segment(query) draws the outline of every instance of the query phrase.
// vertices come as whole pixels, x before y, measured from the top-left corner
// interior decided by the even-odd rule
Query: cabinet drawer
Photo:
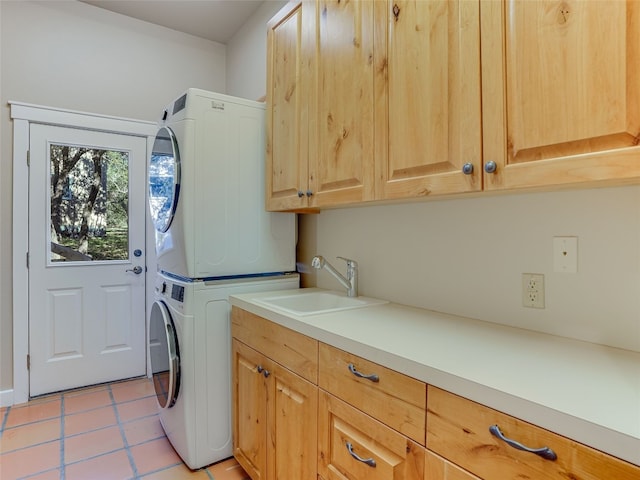
[[[232,310],[231,321],[232,336],[269,357],[312,383],[317,384],[318,374],[318,342],[308,337],[239,308],[233,306]]]
[[[427,400],[427,448],[486,480],[530,479],[632,480],[640,478],[640,468],[591,448],[520,420],[429,385]],[[489,428],[496,424],[505,436],[530,448],[550,447],[557,456],[557,460],[547,460],[535,454],[513,448],[490,433]]]
[[[427,386],[418,380],[320,342],[318,385],[324,389],[403,434],[422,445],[425,445],[425,415],[427,395]],[[350,369],[365,375],[376,375],[378,380],[374,381],[357,376]]]
[[[379,480],[424,480],[424,470],[425,451],[423,447],[326,392],[319,391],[319,458],[318,467],[320,476],[327,480],[352,480],[356,479]]]
[[[422,382],[351,354],[324,344],[320,342],[319,353],[319,386],[419,443],[425,445],[426,385]],[[350,370],[350,366],[359,373],[366,375],[376,375],[378,380],[374,382],[366,378],[359,377]]]

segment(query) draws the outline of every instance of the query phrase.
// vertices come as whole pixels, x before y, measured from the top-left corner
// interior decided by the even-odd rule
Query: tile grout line
[[[118,403],[115,398],[115,392],[110,386],[106,389],[109,400],[109,404],[103,406],[112,408],[124,447],[108,452],[104,452],[90,458],[95,458],[122,450],[125,450],[133,475],[129,480],[139,480],[143,478],[137,468],[131,445],[126,438],[125,427],[130,423],[136,422],[142,418],[149,418],[157,416],[157,413],[146,414],[142,417],[138,417],[123,421],[118,410],[119,405],[132,403],[153,396],[149,394],[139,398],[130,398]],[[29,474],[25,479],[55,470],[59,473],[59,480],[66,480],[66,467],[87,460],[86,458],[66,464],[66,429],[66,417],[95,410],[102,407],[91,408],[75,412],[67,412],[71,405],[63,393],[56,398],[60,400],[60,425],[59,466],[40,472]],[[7,429],[10,407],[3,412],[0,418],[0,433]],[[183,462],[179,461],[173,465],[168,465],[158,470],[144,474],[152,476],[156,473],[173,468]],[[205,472],[207,480],[215,480],[215,475],[205,468]],[[69,438],[81,435],[87,432],[79,432],[69,436]],[[144,440],[141,445],[158,439],[154,438]],[[41,419],[26,424],[36,424],[47,419]],[[91,431],[96,431],[110,427],[105,426]],[[29,448],[36,445],[31,445],[23,448]]]
[[[0,425],[0,439],[4,433],[9,414],[9,410],[10,411],[12,407],[10,406],[6,408],[6,409],[3,416],[2,422]]]
[[[65,402],[65,396],[60,394],[61,409],[61,413],[60,417],[61,421],[60,448],[60,480],[65,480],[66,475],[65,458]]]
[[[115,415],[117,423],[123,442],[125,451],[127,455],[133,474],[133,479],[137,479],[140,478],[138,473],[136,464],[125,434],[124,427],[120,419],[120,418],[111,384],[108,387],[108,392],[111,400]]]

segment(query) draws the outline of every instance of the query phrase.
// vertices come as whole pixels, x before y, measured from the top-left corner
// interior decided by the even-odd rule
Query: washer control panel
[[[180,302],[184,302],[184,286],[173,284],[172,287],[171,293],[171,297],[172,299]]]

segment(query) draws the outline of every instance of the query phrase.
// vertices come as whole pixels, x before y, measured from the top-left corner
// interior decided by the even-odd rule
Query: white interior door
[[[31,124],[30,132],[29,203],[29,368],[30,395],[35,396],[50,392],[141,375],[146,373],[145,324],[145,234],[146,138],[70,128]]]

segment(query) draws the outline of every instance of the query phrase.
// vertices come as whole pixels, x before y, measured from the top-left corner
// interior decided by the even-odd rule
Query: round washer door
[[[172,130],[167,127],[163,127],[156,133],[149,164],[149,203],[152,220],[157,231],[164,233],[169,229],[177,207],[180,188],[180,158],[177,140]]]
[[[180,365],[178,341],[173,319],[165,303],[158,299],[152,306],[150,318],[150,352],[153,381],[158,402],[161,408],[171,408],[175,403],[179,392],[180,382]]]

